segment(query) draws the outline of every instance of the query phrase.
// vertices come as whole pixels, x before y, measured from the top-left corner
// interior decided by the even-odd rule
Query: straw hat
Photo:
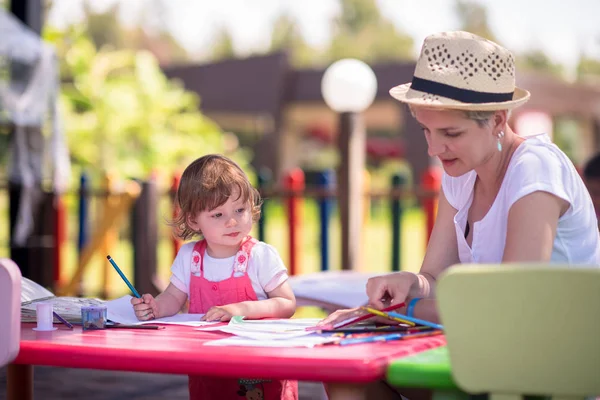
[[[415,105],[436,108],[448,108],[466,110],[498,110],[515,108],[525,103],[531,97],[529,92],[515,86],[515,66],[513,54],[495,43],[470,33],[458,31],[456,32],[445,32],[428,36],[424,41],[416,66],[412,82],[397,86],[390,90],[390,95],[399,101]]]

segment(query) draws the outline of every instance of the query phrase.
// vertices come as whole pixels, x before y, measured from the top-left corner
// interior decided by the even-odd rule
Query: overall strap
[[[251,251],[254,246],[259,241],[248,235],[242,243],[238,252],[236,253],[234,261],[234,267],[232,273],[232,277],[238,272],[246,274],[251,253]]]
[[[192,274],[203,274],[203,259],[207,246],[206,241],[207,240],[203,239],[196,242],[193,249],[191,257],[191,266],[190,270]]]

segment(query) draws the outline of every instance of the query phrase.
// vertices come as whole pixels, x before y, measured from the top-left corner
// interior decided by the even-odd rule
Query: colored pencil
[[[112,325],[106,325],[106,328],[114,329],[118,328],[119,329],[142,329],[153,330],[164,329],[164,326],[154,325],[148,325],[144,324],[140,325],[131,325],[119,324],[116,324]]]
[[[54,310],[53,313],[54,317],[56,317],[62,324],[66,325],[69,329],[73,329],[73,325],[66,320],[56,312]]]
[[[367,337],[350,338],[341,340],[336,343],[343,346],[345,345],[360,344],[364,343],[381,342],[389,341],[394,340],[403,340],[408,339],[425,337],[439,335],[444,332],[437,330],[425,332],[413,333],[404,334],[406,333],[396,333],[384,335],[378,335]]]
[[[398,317],[392,314],[400,315],[402,314],[397,314],[390,311],[390,312],[381,311],[368,307],[360,307],[363,309],[368,312],[377,316],[383,317],[394,321],[407,324],[411,326],[415,326],[415,322],[409,320],[404,318]]]
[[[374,317],[374,315],[370,313],[366,313],[360,316],[350,318],[332,325],[332,324],[305,328],[307,330],[331,330],[340,328],[360,322]],[[384,308],[383,311],[391,311],[402,307],[406,304],[404,302]]]
[[[370,325],[366,326],[349,327],[334,329],[329,330],[327,329],[320,330],[321,333],[341,333],[345,334],[376,333],[395,332],[412,333],[421,332],[427,330],[431,330],[431,327],[423,326],[408,327],[402,326],[391,325],[375,326]]]
[[[388,312],[388,315],[391,317],[404,320],[409,321],[416,324],[432,327],[432,328],[437,329],[443,330],[443,326],[440,324],[438,324],[428,321],[412,317],[409,317],[398,313],[392,312]]]
[[[110,255],[107,255],[107,258],[114,268],[118,273],[122,279],[127,285],[133,294],[136,298],[141,298],[140,294],[137,291],[123,273],[111,257]]]

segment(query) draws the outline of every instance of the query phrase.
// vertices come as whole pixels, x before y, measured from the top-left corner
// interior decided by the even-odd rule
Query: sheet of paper
[[[381,273],[364,273],[352,271],[330,271],[292,276],[288,281],[296,297],[309,299],[338,305],[342,308],[351,308],[361,306],[368,303],[368,299],[365,288],[369,278],[374,276],[381,275]]]
[[[310,336],[307,336],[282,340],[257,340],[236,336],[228,338],[209,341],[204,343],[205,346],[235,346],[258,347],[277,347],[281,348],[288,347],[312,347],[323,344],[333,342],[340,338],[326,337],[315,335]]]
[[[231,320],[228,325],[199,329],[202,330],[216,330],[242,337],[255,340],[284,340],[311,335],[312,331],[307,331],[306,328],[314,326],[319,320],[317,319],[287,319],[265,320],[246,320],[240,316],[234,316]]]
[[[107,309],[107,316],[109,320],[118,323],[135,325],[150,324],[172,324],[198,327],[200,326],[212,325],[216,323],[213,322],[199,321],[203,314],[178,314],[168,317],[146,321],[139,321],[135,315],[131,301],[132,296],[127,295],[120,298],[105,302]]]

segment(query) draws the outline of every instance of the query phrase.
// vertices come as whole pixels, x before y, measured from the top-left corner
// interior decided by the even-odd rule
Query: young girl
[[[289,318],[295,313],[295,297],[287,281],[288,277],[286,268],[276,250],[272,247],[249,236],[253,224],[260,216],[260,197],[240,167],[228,158],[218,155],[208,155],[198,159],[188,166],[182,176],[177,196],[180,213],[174,222],[184,240],[199,235],[201,240],[184,244],[173,261],[170,283],[166,290],[155,298],[149,294],[144,294],[141,299],[131,298],[137,319],[145,320],[175,315],[189,298],[189,312],[206,314],[201,319],[208,321],[228,321],[236,315],[252,319],[272,317],[279,318]],[[297,399],[297,381],[254,381],[209,377],[189,376],[190,399],[241,399],[248,393],[260,390],[264,399]]]

